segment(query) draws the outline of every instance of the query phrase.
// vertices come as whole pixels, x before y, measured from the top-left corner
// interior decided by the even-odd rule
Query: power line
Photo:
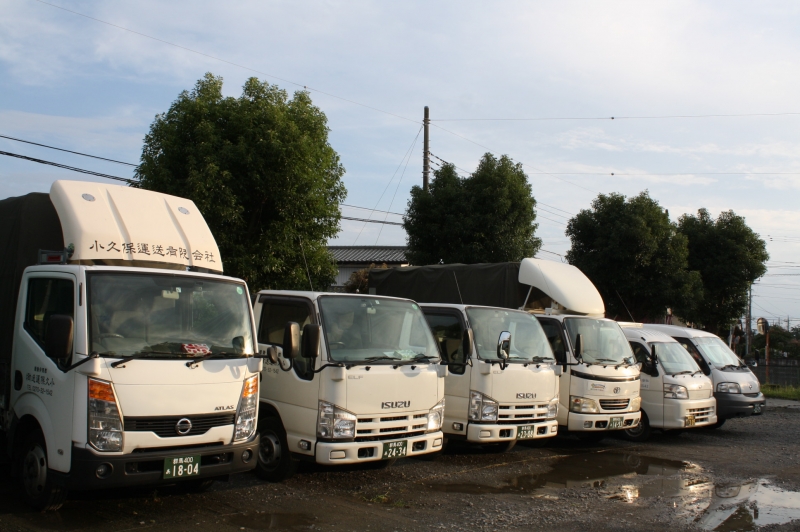
[[[415,146],[422,128],[420,130],[415,138],[406,160],[406,163],[400,176],[399,180],[389,205],[389,209],[391,209],[396,196],[408,165]],[[379,239],[382,233],[382,226],[376,238],[375,245],[377,245]],[[384,222],[388,217],[388,212],[384,217]]]
[[[390,211],[384,211],[375,209],[371,209],[366,207],[362,207],[353,205],[345,204],[341,204],[342,206],[347,207],[365,210],[369,210],[375,212],[385,213],[397,215],[402,216],[404,216],[404,214]]]
[[[4,155],[42,164],[48,165],[72,171],[109,179],[125,182],[131,184],[138,183],[137,181],[120,177],[79,168],[44,160],[7,152],[3,151],[0,151],[0,155]]]
[[[469,121],[517,121],[521,122],[528,121],[557,121],[580,120],[598,121],[611,120],[657,119],[698,118],[720,118],[743,117],[787,116],[795,116],[800,115],[798,112],[782,112],[780,113],[753,113],[731,114],[680,115],[627,116],[584,117],[547,117],[525,118],[450,118],[431,120],[436,122]]]
[[[106,161],[129,166],[136,167],[139,165],[93,155],[69,150],[47,145],[25,140],[4,135],[0,135],[0,138],[3,138],[46,148],[83,156]]]
[[[396,222],[391,222],[378,220],[368,219],[349,217],[342,216],[341,219],[355,221],[371,223],[390,225],[402,226],[404,223]]]
[[[41,0],[35,0],[39,3],[62,10],[81,17],[100,23],[149,39],[193,53],[217,61],[249,71],[293,85],[301,87],[305,90],[321,94],[356,105],[404,120],[419,123],[419,121],[352,100],[339,96],[292,81],[252,68],[218,57],[149,35],[109,22]]]

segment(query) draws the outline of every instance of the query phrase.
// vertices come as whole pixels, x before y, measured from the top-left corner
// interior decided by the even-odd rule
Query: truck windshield
[[[738,367],[742,364],[740,360],[719,337],[696,337],[692,339],[707,361],[717,368],[722,368],[728,366]]]
[[[90,349],[104,356],[123,357],[135,355],[156,358],[190,358],[200,356],[238,357],[253,354],[253,342],[250,312],[245,287],[240,283],[181,275],[126,273],[93,273],[88,276],[87,291]]]
[[[633,362],[633,354],[630,346],[618,324],[614,321],[588,318],[566,318],[565,323],[572,346],[576,345],[577,336],[582,334],[582,344],[581,355],[584,362],[592,364],[624,364]]]
[[[439,360],[438,349],[423,314],[417,305],[407,300],[385,298],[341,296],[321,296],[319,302],[324,331],[331,359],[338,362],[375,363],[396,363],[400,361],[435,362]]]
[[[519,311],[472,307],[465,309],[473,330],[478,356],[483,359],[498,359],[497,350],[499,335],[506,330],[511,334],[509,361],[514,362],[523,362],[540,361],[555,362],[549,342],[541,326],[536,318],[527,313]]]
[[[697,364],[688,352],[677,342],[657,342],[650,345],[655,346],[655,350],[658,360],[666,374],[672,375],[686,373],[692,374],[700,370]]]

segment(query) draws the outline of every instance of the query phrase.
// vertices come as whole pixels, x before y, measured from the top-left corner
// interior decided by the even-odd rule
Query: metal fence
[[[768,366],[761,365],[750,368],[762,384],[770,384],[784,386],[800,386],[800,366],[776,366],[772,365]]]

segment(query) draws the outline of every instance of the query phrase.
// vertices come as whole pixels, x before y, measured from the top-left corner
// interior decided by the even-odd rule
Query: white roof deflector
[[[521,261],[518,280],[521,284],[533,286],[572,313],[599,316],[603,316],[605,312],[603,300],[593,283],[576,266],[553,261],[526,258]]]
[[[70,261],[99,264],[128,265],[175,268],[196,267],[222,272],[223,268],[217,245],[205,220],[191,200],[142,189],[100,183],[62,180],[52,183],[50,197],[61,222],[65,246],[75,248]]]

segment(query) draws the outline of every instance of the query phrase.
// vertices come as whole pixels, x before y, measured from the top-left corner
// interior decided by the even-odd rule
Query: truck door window
[[[462,342],[463,328],[461,320],[457,315],[449,313],[436,313],[423,309],[428,324],[440,349],[443,359],[448,363],[450,372],[461,375],[465,373],[466,365],[466,361],[463,352]]]
[[[556,320],[539,318],[539,321],[548,339],[555,358],[560,365],[566,363],[566,350],[561,331],[560,323]]]
[[[675,340],[679,342],[684,349],[689,353],[701,369],[705,375],[710,375],[711,371],[709,366],[703,357],[693,343],[689,339],[685,338],[678,337],[674,337]]]
[[[657,369],[650,363],[649,352],[640,342],[631,341],[629,342],[634,354],[637,363],[642,363],[642,372],[652,376],[657,377],[658,373]]]
[[[40,346],[44,347],[49,319],[54,314],[67,315],[74,318],[74,283],[66,279],[33,278],[29,281],[26,311],[24,327]]]
[[[295,322],[300,325],[301,339],[303,327],[311,322],[311,308],[308,302],[299,300],[278,300],[264,299],[262,303],[261,317],[258,332],[258,342],[278,346],[283,345],[285,326],[287,322]],[[299,377],[306,380],[313,380],[313,368],[310,360],[298,355],[293,362],[294,370]]]

